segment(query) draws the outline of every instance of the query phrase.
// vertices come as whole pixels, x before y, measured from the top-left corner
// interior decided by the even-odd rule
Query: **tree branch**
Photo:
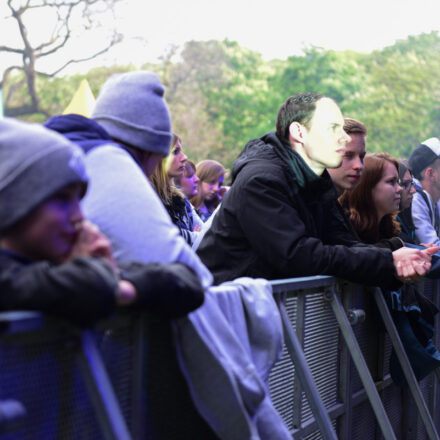
[[[9,66],[8,69],[7,67],[3,73],[2,79],[0,82],[0,88],[3,88],[3,83],[4,85],[7,79],[12,70],[20,70],[24,71],[23,66]]]
[[[13,48],[6,46],[0,46],[0,52],[9,52],[19,54],[21,55],[24,54],[24,50],[23,49]]]
[[[110,44],[105,48],[88,57],[83,58],[79,59],[71,59],[58,69],[50,74],[45,74],[45,76],[47,76],[51,77],[55,76],[71,64],[78,63],[91,60],[92,59],[96,58],[104,53],[108,52],[112,47],[121,41],[121,36],[116,37],[118,38],[112,40]]]

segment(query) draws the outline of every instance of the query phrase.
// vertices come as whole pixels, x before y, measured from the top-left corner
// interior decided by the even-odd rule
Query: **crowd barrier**
[[[102,322],[93,330],[82,331],[59,321],[36,313],[18,312],[0,314],[0,403],[11,399],[23,405],[26,415],[21,424],[5,430],[0,417],[0,439],[10,440],[43,439],[88,439],[209,440],[217,437],[195,409],[177,362],[170,323],[150,315],[131,311]],[[434,373],[417,383],[404,353],[380,291],[350,284],[330,277],[309,277],[271,282],[276,300],[279,305],[285,333],[285,347],[283,355],[272,371],[269,382],[273,402],[295,439],[326,439],[363,440],[384,438],[412,440],[437,439],[440,431],[440,395],[437,377]],[[393,343],[410,386],[409,390],[394,386],[390,377],[388,363]],[[422,287],[429,298],[439,305],[438,283],[426,279]],[[440,340],[440,326],[436,325],[436,343]]]

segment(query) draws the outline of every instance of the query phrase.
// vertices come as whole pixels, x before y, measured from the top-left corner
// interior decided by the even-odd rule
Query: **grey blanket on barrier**
[[[278,309],[272,295],[272,289],[268,281],[243,277],[211,288],[206,291],[205,301],[202,307],[185,317],[174,321],[173,326],[179,361],[183,373],[186,379],[194,402],[199,412],[221,439],[228,440],[287,440],[292,438],[284,422],[273,406],[268,391],[268,378],[272,367],[282,354],[283,346],[282,325]]]

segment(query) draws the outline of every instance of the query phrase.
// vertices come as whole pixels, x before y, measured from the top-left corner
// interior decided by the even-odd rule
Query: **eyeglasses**
[[[399,184],[402,188],[407,189],[414,185],[414,180],[412,179],[408,179],[410,180],[401,180],[400,179]]]

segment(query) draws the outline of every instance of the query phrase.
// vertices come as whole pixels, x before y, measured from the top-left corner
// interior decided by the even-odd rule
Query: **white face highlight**
[[[345,153],[345,147],[351,138],[343,129],[344,121],[342,114],[337,104],[332,100],[328,98],[321,98],[316,104],[316,108],[308,128],[299,124],[302,133],[298,139],[301,145],[298,152],[310,167],[316,174],[321,175],[325,168],[334,168],[339,166]]]
[[[170,178],[174,178],[182,176],[185,168],[185,161],[187,160],[187,156],[184,153],[181,145],[179,141],[177,141],[172,150],[171,153],[167,159],[166,168],[167,166],[167,173]]]

